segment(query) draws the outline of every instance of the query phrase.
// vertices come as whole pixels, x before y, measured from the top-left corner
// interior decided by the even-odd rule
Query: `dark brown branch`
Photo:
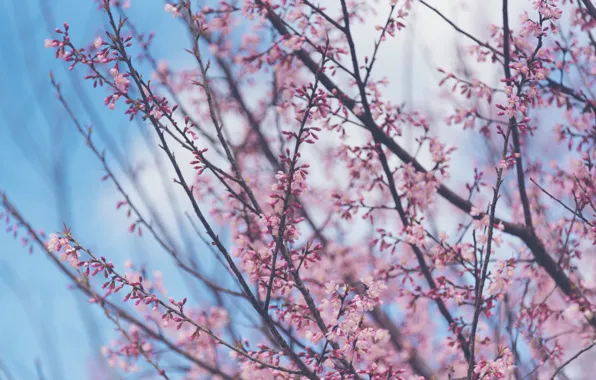
[[[579,351],[575,354],[559,367],[556,369],[555,373],[551,376],[550,380],[554,380],[559,372],[563,370],[563,368],[578,358],[579,356],[593,348],[596,344],[596,341],[593,341],[591,344],[585,347]]]
[[[591,0],[582,0],[582,1],[586,7],[587,11],[596,22],[596,7],[592,4]]]
[[[531,230],[533,227],[532,218],[529,201],[526,189],[524,172],[521,152],[519,130],[515,117],[510,117],[509,122],[512,132],[512,136],[514,148],[514,153],[517,153],[516,159],[516,168],[519,192],[524,213],[525,223]],[[503,66],[507,80],[512,80],[512,75],[510,67],[510,33],[508,11],[507,0],[504,0],[502,12],[503,16],[503,26],[504,32],[503,36],[504,54],[504,62]],[[518,96],[523,85],[523,80],[518,86]],[[540,49],[542,42],[540,38],[536,51],[536,52]]]

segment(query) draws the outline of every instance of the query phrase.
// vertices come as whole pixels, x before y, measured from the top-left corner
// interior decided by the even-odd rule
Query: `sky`
[[[93,249],[109,252],[112,257],[125,257],[127,251],[137,255],[150,254],[156,247],[122,237],[113,233],[119,228],[126,229],[124,214],[117,214],[111,197],[115,190],[100,181],[104,172],[76,133],[73,125],[54,97],[49,78],[50,71],[62,83],[64,95],[85,124],[100,124],[122,152],[140,148],[138,126],[128,123],[118,110],[110,112],[103,106],[103,91],[92,91],[90,83],[71,81],[82,73],[67,73],[65,63],[56,60],[52,51],[44,48],[44,39],[53,37],[51,30],[66,21],[70,24],[74,42],[86,44],[98,35],[105,20],[93,1],[51,0],[2,0],[0,8],[0,86],[0,187],[33,225],[42,228],[48,233],[62,230],[62,223],[73,226],[73,232]],[[90,308],[85,298],[68,287],[68,281],[37,248],[31,256],[9,233],[0,233],[0,301],[2,312],[0,316],[0,380],[8,377],[4,370],[15,379],[36,379],[41,372],[45,379],[88,379],[90,361],[98,355],[101,344],[113,336],[113,329],[95,308]],[[167,27],[159,23],[171,19],[163,16],[163,4],[148,1],[143,7],[133,3],[130,14],[140,28],[161,31],[156,38],[155,55],[165,55],[160,46],[172,49],[168,56],[175,60],[185,40],[179,39],[179,44],[164,41],[180,31],[173,21]],[[94,114],[87,113],[86,104],[93,104]],[[106,146],[107,139],[98,138],[99,146]]]
[[[104,92],[81,80],[81,72],[69,73],[64,63],[55,59],[52,51],[44,48],[44,39],[53,38],[52,30],[67,20],[75,43],[87,43],[100,33],[105,20],[92,0],[0,0],[0,160],[0,187],[33,225],[42,228],[48,233],[61,230],[63,223],[72,226],[74,234],[96,252],[101,252],[122,264],[127,257],[150,263],[158,261],[173,295],[184,295],[190,285],[176,278],[177,269],[166,264],[155,245],[145,239],[133,239],[126,231],[128,224],[123,211],[119,212],[114,207],[120,199],[112,186],[101,181],[104,172],[74,128],[73,124],[56,100],[48,78],[51,71],[62,84],[64,95],[84,124],[94,124],[98,145],[108,148],[112,156],[108,159],[117,167],[115,150],[126,155],[134,167],[142,163],[151,165],[142,123],[129,123],[120,110],[110,111],[103,106]],[[8,377],[2,372],[9,372],[14,379],[33,379],[64,380],[89,378],[89,362],[98,356],[100,346],[114,336],[113,328],[96,308],[90,308],[85,297],[70,289],[67,280],[38,249],[30,256],[10,234],[0,231],[0,380]],[[439,99],[428,96],[427,87],[438,81],[438,61],[447,69],[458,61],[453,47],[460,37],[428,10],[410,22],[415,22],[397,40],[382,47],[376,70],[387,75],[392,83],[400,83],[399,89],[388,96],[420,106]],[[140,30],[157,31],[153,52],[157,57],[166,57],[173,68],[186,66],[186,36],[177,22],[163,12],[163,2],[133,0],[129,15]],[[155,170],[144,170],[139,177],[141,188],[150,189],[149,198],[157,205],[170,200],[159,175]],[[381,23],[386,14],[381,12],[354,34],[363,56],[371,49],[375,34],[373,22]],[[483,14],[472,8],[458,17],[454,12],[452,17],[473,32],[486,33],[474,29],[490,11],[488,6]],[[460,137],[452,130],[436,132],[448,141],[455,141]],[[454,167],[470,158],[455,155]],[[177,221],[172,214],[164,217],[172,225]],[[104,379],[114,378],[112,373],[106,371]],[[413,83],[411,78],[421,78],[421,82]]]
[[[119,199],[113,188],[99,180],[105,173],[76,132],[73,125],[56,100],[48,78],[51,71],[62,85],[64,95],[84,124],[94,124],[99,145],[124,153],[133,164],[147,162],[151,155],[147,151],[141,125],[127,122],[120,112],[107,110],[103,105],[104,91],[93,91],[89,83],[79,80],[82,72],[68,73],[64,63],[55,59],[51,50],[44,48],[44,39],[53,38],[52,29],[67,21],[75,43],[87,43],[100,33],[105,20],[93,1],[43,0],[3,0],[0,15],[0,82],[3,90],[0,95],[0,186],[31,223],[49,232],[61,230],[63,222],[72,227],[74,234],[92,249],[115,260],[130,257],[138,261],[154,262],[161,259],[154,245],[127,236],[127,219],[114,208]],[[47,380],[88,378],[90,361],[98,355],[99,347],[114,336],[113,329],[97,309],[89,307],[85,298],[69,288],[68,282],[37,249],[31,256],[7,232],[0,235],[0,304],[7,305],[0,317],[0,364],[16,379],[34,379],[40,371]],[[411,32],[382,47],[376,68],[377,72],[385,73],[393,83],[400,83],[399,90],[389,95],[396,100],[420,104],[428,99],[425,89],[429,83],[437,82],[436,60],[448,65],[454,60],[452,43],[444,44],[445,40],[455,36],[446,24],[437,23],[432,13],[426,12],[412,20]],[[163,14],[162,2],[143,2],[143,7],[133,0],[129,15],[141,30],[157,32],[153,52],[157,57],[167,57],[170,65],[185,65],[183,49],[187,41],[178,24]],[[140,177],[141,186],[152,190],[148,196],[158,205],[167,198],[156,172],[146,171]],[[363,55],[368,54],[376,33],[370,24],[383,21],[384,13],[380,12],[369,24],[358,26],[361,30],[354,33]],[[176,276],[166,276],[172,293],[184,294],[185,284],[176,282]],[[159,261],[165,274],[176,272]],[[423,83],[412,83],[412,77],[423,78]],[[433,41],[437,35],[444,37],[442,41]]]

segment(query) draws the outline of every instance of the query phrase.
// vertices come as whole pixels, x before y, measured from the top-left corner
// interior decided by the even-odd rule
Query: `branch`
[[[515,159],[516,161],[516,168],[519,191],[524,213],[525,223],[531,229],[533,229],[532,218],[529,201],[526,189],[524,175],[523,164],[520,147],[520,139],[518,127],[515,117],[510,117],[509,122],[512,133],[514,148],[514,153],[518,154]],[[508,5],[507,0],[503,0],[502,12],[503,20],[503,26],[504,32],[503,36],[504,54],[504,61],[503,65],[506,78],[509,82],[512,78],[510,66],[510,33],[508,13]],[[522,80],[518,86],[518,96],[520,95],[524,82]],[[542,40],[540,36],[536,52],[541,48]]]
[[[582,0],[582,1],[586,7],[586,8],[588,12],[594,20],[595,22],[596,20],[596,7],[592,4],[591,0]]]
[[[579,351],[559,367],[557,369],[553,375],[551,376],[550,380],[554,380],[557,374],[566,366],[572,362],[579,357],[579,356],[588,351],[596,345],[596,341],[593,341],[592,343]]]

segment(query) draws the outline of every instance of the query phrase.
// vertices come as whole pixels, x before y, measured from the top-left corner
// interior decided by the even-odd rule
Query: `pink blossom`
[[[93,43],[94,47],[97,49],[98,49],[102,46],[103,42],[103,41],[100,36],[96,37]]]
[[[177,7],[171,4],[167,3],[164,7],[164,10],[169,13],[171,13],[174,18],[175,16],[175,18],[180,16],[180,12]]]

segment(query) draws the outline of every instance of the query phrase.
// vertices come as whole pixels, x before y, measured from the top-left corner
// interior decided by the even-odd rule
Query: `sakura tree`
[[[273,379],[510,379],[591,378],[590,350],[596,343],[596,40],[596,9],[591,0],[537,0],[499,3],[499,12],[462,23],[450,18],[431,0],[258,0],[207,2],[185,0],[165,4],[162,16],[182,24],[191,66],[178,69],[153,52],[154,34],[138,29],[127,1],[101,0],[96,3],[105,20],[105,32],[81,47],[73,42],[77,31],[64,22],[44,44],[90,87],[105,94],[104,110],[143,124],[155,149],[149,154],[162,160],[161,175],[173,184],[170,195],[180,203],[164,214],[170,204],[151,204],[146,197],[152,190],[123,175],[94,133],[96,127],[80,119],[55,77],[50,76],[58,103],[70,116],[73,131],[95,156],[105,175],[97,181],[120,200],[114,205],[128,222],[131,239],[148,239],[161,248],[160,263],[121,262],[76,236],[71,225],[46,237],[2,192],[3,214],[10,230],[29,249],[43,252],[114,326],[119,334],[101,350],[109,363],[124,372],[151,371],[151,376],[164,378]],[[412,27],[420,15],[430,15],[436,23],[454,30],[459,37],[456,59],[437,63],[431,77],[411,79],[410,88],[423,85],[427,101],[408,101],[404,82],[389,78],[395,62],[409,58],[392,43]],[[169,278],[154,271],[168,259],[198,291],[178,298],[168,291]]]

